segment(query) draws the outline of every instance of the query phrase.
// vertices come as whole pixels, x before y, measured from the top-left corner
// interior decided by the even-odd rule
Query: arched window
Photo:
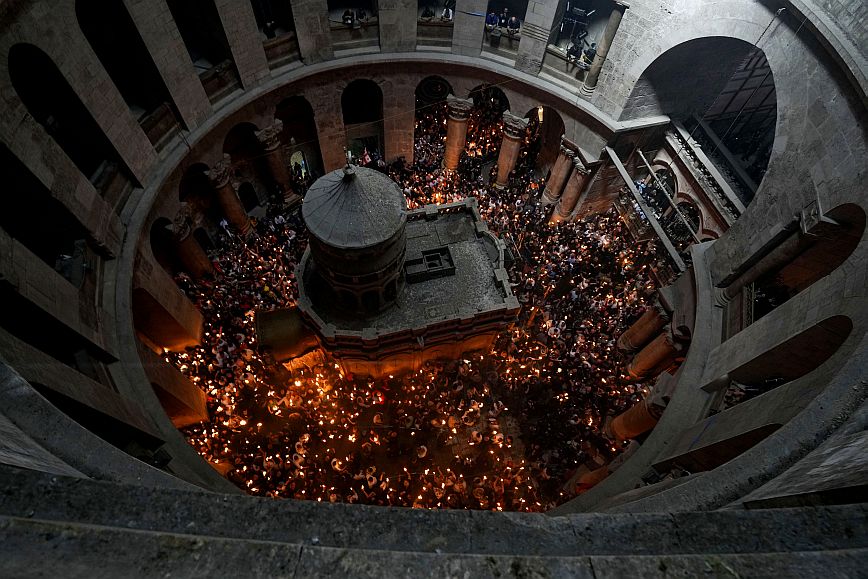
[[[523,117],[530,120],[528,127],[530,138],[528,149],[528,161],[544,175],[551,167],[559,155],[561,139],[565,131],[565,125],[562,117],[556,110],[550,107],[541,105],[529,110]]]
[[[233,61],[231,51],[221,19],[213,0],[166,0],[174,21],[177,26],[189,54],[194,67],[212,103],[216,102],[240,86],[240,79]]]
[[[129,173],[104,133],[53,62],[41,49],[29,44],[16,44],[9,50],[9,70],[13,87],[31,115],[47,132],[76,166],[104,196],[111,197],[117,183],[116,176],[122,175],[126,184]]]
[[[353,156],[354,162],[364,165],[369,162],[368,157],[372,158],[377,155],[382,156],[383,144],[383,94],[378,84],[371,80],[359,79],[350,83],[343,92],[341,98],[344,125],[347,133],[347,148]]]
[[[288,148],[292,157],[291,168],[295,169],[296,153],[300,152],[306,164],[302,164],[302,169],[317,174],[322,174],[323,166],[316,124],[312,107],[308,101],[302,96],[293,96],[285,99],[278,104],[275,111],[275,117],[283,122],[283,131],[280,137],[281,145]]]
[[[21,243],[49,266],[55,269],[70,281],[81,278],[85,261],[87,232],[78,220],[63,204],[53,197],[47,189],[5,145],[0,145],[0,165],[4,170],[4,181],[3,209],[0,213],[0,227],[9,235]]]

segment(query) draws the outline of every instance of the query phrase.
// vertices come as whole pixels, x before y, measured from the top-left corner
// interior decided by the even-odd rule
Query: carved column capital
[[[460,99],[451,94],[447,95],[447,106],[449,118],[456,121],[464,121],[468,119],[474,106],[473,100],[467,99]]]
[[[188,204],[183,202],[173,221],[172,227],[174,234],[179,241],[185,238],[192,232],[193,216]]]
[[[504,137],[511,138],[517,140],[523,138],[529,123],[528,119],[515,116],[508,111],[503,113],[503,131]]]
[[[583,163],[578,157],[575,153],[573,153],[572,160],[573,167],[576,172],[584,176],[588,176],[591,172]]]
[[[230,155],[224,154],[221,160],[214,164],[212,168],[206,172],[213,186],[217,188],[220,188],[226,185],[232,173],[232,164]]]
[[[256,137],[263,146],[265,150],[270,151],[276,149],[280,144],[280,135],[283,130],[283,122],[279,119],[275,119],[273,124],[255,133]]]

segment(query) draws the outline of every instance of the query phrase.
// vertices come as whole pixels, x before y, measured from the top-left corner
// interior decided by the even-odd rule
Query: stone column
[[[217,200],[226,219],[242,237],[246,237],[252,231],[252,225],[246,211],[230,181],[231,173],[231,158],[228,154],[224,154],[223,158],[207,173],[216,191]]]
[[[209,275],[213,274],[213,265],[206,253],[193,235],[192,218],[185,203],[176,217],[173,226],[176,251],[181,262],[187,272],[195,279],[200,279]]]
[[[452,171],[457,169],[461,155],[465,147],[468,120],[474,105],[472,100],[458,98],[451,94],[447,96],[447,105],[448,106],[446,146],[444,157],[444,169]]]
[[[550,224],[558,223],[568,219],[572,214],[576,206],[587,181],[590,171],[586,168],[578,157],[572,159],[572,171],[566,185],[563,193],[556,207],[549,220]]]
[[[646,310],[640,318],[626,331],[621,335],[617,342],[618,349],[625,352],[633,352],[642,347],[656,335],[658,334],[668,320],[663,308],[656,304]]]
[[[292,10],[297,38],[302,61],[306,64],[313,64],[327,60],[331,60],[334,56],[331,35],[327,0],[292,0]]]
[[[379,0],[377,4],[378,11],[377,15],[381,52],[406,52],[415,51],[416,44],[418,13],[418,0]]]
[[[270,72],[251,3],[244,0],[217,0],[214,4],[221,21],[233,62],[243,88],[248,89],[259,84],[264,80],[270,78]]]
[[[516,69],[535,76],[539,74],[558,9],[559,3],[548,0],[530,0],[527,6],[526,15],[521,27],[521,36],[515,65]]]
[[[503,188],[507,185],[510,172],[514,169],[515,165],[520,153],[520,149],[527,130],[528,120],[511,114],[508,110],[503,115],[503,137],[499,153],[498,162],[498,171],[496,179],[495,186],[499,188]]]
[[[280,135],[283,129],[283,122],[279,119],[275,119],[274,123],[270,126],[262,130],[256,132],[256,137],[262,145],[267,163],[274,182],[281,190],[286,200],[295,195],[292,187],[292,183],[288,169],[284,161],[280,140]]]
[[[484,32],[484,22],[487,11],[488,0],[457,0],[454,14],[452,44],[452,53],[467,56],[477,56],[481,55]]]
[[[602,68],[627,6],[616,0],[615,5],[611,13],[602,37],[598,43],[596,55],[586,76],[583,84],[580,90],[581,94],[588,96],[592,94],[596,87]]]
[[[552,169],[550,177],[546,184],[542,198],[543,205],[547,206],[557,202],[571,171],[576,153],[562,144],[560,148],[559,154]]]
[[[653,429],[656,425],[662,412],[660,408],[652,405],[646,397],[611,420],[604,428],[604,433],[610,438],[617,441],[632,439]]]
[[[653,377],[654,373],[661,371],[673,363],[678,353],[678,348],[670,332],[664,331],[637,353],[628,366],[627,370],[631,378],[637,381],[649,377]]]

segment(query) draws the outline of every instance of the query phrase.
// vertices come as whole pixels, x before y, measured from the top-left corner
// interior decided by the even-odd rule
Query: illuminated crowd
[[[414,166],[397,162],[387,169],[403,188],[409,208],[475,197],[490,228],[508,242],[514,258],[509,277],[522,308],[514,327],[501,335],[490,352],[468,352],[463,359],[429,364],[417,372],[375,381],[346,375],[327,353],[319,352],[304,364],[280,365],[258,351],[254,331],[256,311],[290,307],[298,297],[293,271],[306,246],[306,232],[299,213],[272,207],[246,241],[229,230],[222,231],[211,254],[215,267],[214,279],[198,282],[181,273],[176,280],[205,316],[203,345],[183,353],[166,353],[167,359],[207,392],[210,421],[184,429],[188,440],[214,467],[252,495],[425,508],[459,508],[543,511],[577,494],[576,476],[614,459],[625,443],[604,437],[602,424],[640,399],[649,385],[630,383],[622,377],[624,361],[614,346],[617,338],[640,314],[655,288],[650,269],[657,256],[654,246],[635,243],[613,211],[554,226],[546,225],[552,208],[540,205],[542,182],[533,172],[534,155],[523,153],[505,191],[490,186],[501,127],[483,101],[469,123],[468,150],[458,171],[450,174],[440,170],[446,126],[445,105],[423,106],[418,114]],[[535,136],[530,130],[524,151],[533,151]]]

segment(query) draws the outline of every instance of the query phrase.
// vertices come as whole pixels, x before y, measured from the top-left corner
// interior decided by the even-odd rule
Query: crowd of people
[[[542,181],[534,172],[534,132],[529,131],[524,150],[505,190],[492,188],[499,134],[495,115],[481,109],[470,124],[468,151],[456,173],[440,170],[446,126],[445,106],[439,104],[419,109],[413,166],[399,161],[385,169],[402,186],[409,208],[475,197],[489,227],[507,241],[513,256],[509,279],[522,306],[517,322],[496,341],[491,351],[467,353],[463,359],[428,364],[419,371],[376,381],[346,374],[327,352],[319,352],[305,364],[280,365],[256,348],[255,312],[293,306],[298,296],[293,272],[306,246],[306,232],[298,211],[288,214],[276,205],[256,225],[255,233],[245,241],[229,229],[220,233],[212,256],[216,272],[212,280],[196,281],[181,273],[177,281],[202,312],[206,323],[202,345],[181,353],[166,353],[167,359],[206,392],[211,420],[185,429],[190,444],[217,469],[248,493],[265,496],[425,508],[468,508],[544,512],[584,490],[574,484],[579,474],[612,460],[622,449],[625,441],[609,440],[602,431],[604,423],[643,397],[649,385],[627,381],[615,340],[640,314],[655,288],[651,272],[656,247],[634,242],[614,211],[551,226],[546,221],[552,208],[540,204]]]

